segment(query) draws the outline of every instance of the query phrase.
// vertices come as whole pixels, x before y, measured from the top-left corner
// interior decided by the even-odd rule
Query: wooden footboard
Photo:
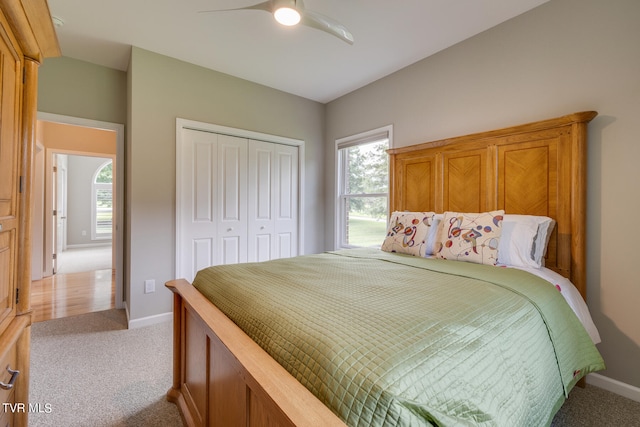
[[[186,425],[193,426],[346,426],[339,418],[252,340],[236,325],[185,280],[174,280],[165,284],[174,294],[174,339],[173,384],[167,395],[168,400],[178,405]]]

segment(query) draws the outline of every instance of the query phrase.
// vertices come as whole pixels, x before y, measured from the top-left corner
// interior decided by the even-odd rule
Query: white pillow
[[[531,267],[538,268],[542,266],[544,256],[546,252],[546,248],[555,222],[551,218],[540,216],[525,215],[505,214],[503,220],[502,233],[498,249],[498,263],[501,264],[519,267]]]
[[[434,255],[434,247],[436,242],[438,227],[443,218],[443,214],[435,214],[432,219],[432,222],[427,235],[426,239],[425,252],[424,256],[428,257]]]
[[[536,217],[538,222],[538,232],[535,241],[534,240],[533,256],[536,263],[542,266],[544,265],[544,258],[546,254],[549,241],[556,223],[553,219],[546,217]]]

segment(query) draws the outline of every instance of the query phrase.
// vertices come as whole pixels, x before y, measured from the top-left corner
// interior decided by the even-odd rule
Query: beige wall
[[[327,109],[327,189],[334,188],[333,162],[334,139],[388,124],[394,124],[394,145],[402,146],[544,119],[584,110],[597,110],[600,114],[589,125],[588,166],[588,303],[602,337],[599,347],[608,366],[603,375],[640,388],[640,281],[634,267],[638,241],[633,223],[628,214],[640,211],[640,191],[636,188],[640,180],[638,129],[640,113],[640,3],[636,0],[553,0],[531,11],[328,104]],[[333,233],[333,194],[327,197],[327,234]]]
[[[47,58],[40,67],[38,82],[38,111],[113,123],[124,124],[126,120],[126,73],[112,69],[65,57]]]
[[[305,239],[304,252],[321,252],[324,248],[323,218],[324,184],[323,143],[324,105],[312,101],[134,47],[132,51],[128,77],[129,115],[127,158],[127,193],[129,253],[129,315],[134,320],[172,311],[171,293],[161,284],[175,277],[175,158],[176,117],[298,139],[305,141],[305,182],[304,195]],[[157,291],[151,294],[143,294],[145,279],[156,279]]]

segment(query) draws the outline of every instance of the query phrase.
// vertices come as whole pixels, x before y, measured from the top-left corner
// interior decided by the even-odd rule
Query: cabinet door
[[[20,63],[16,52],[7,41],[4,34],[0,34],[0,115],[1,119],[0,134],[0,331],[4,329],[15,313],[15,294],[17,275],[16,271],[18,232],[19,223],[18,216],[19,205],[18,200],[20,183],[19,154],[19,118],[17,112],[20,107]]]

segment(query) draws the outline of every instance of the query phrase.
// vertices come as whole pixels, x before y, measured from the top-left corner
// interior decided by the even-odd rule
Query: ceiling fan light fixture
[[[274,11],[274,16],[277,22],[283,25],[288,26],[292,26],[296,25],[300,22],[301,18],[300,13],[296,9],[289,7],[281,7]]]
[[[202,11],[202,13],[211,12],[222,12],[244,10],[257,10],[266,12],[272,15],[279,24],[286,26],[294,26],[299,24],[313,28],[322,31],[339,38],[349,44],[354,44],[353,36],[346,27],[330,18],[315,12],[305,9],[303,0],[264,0],[261,2],[248,6],[237,8]]]

